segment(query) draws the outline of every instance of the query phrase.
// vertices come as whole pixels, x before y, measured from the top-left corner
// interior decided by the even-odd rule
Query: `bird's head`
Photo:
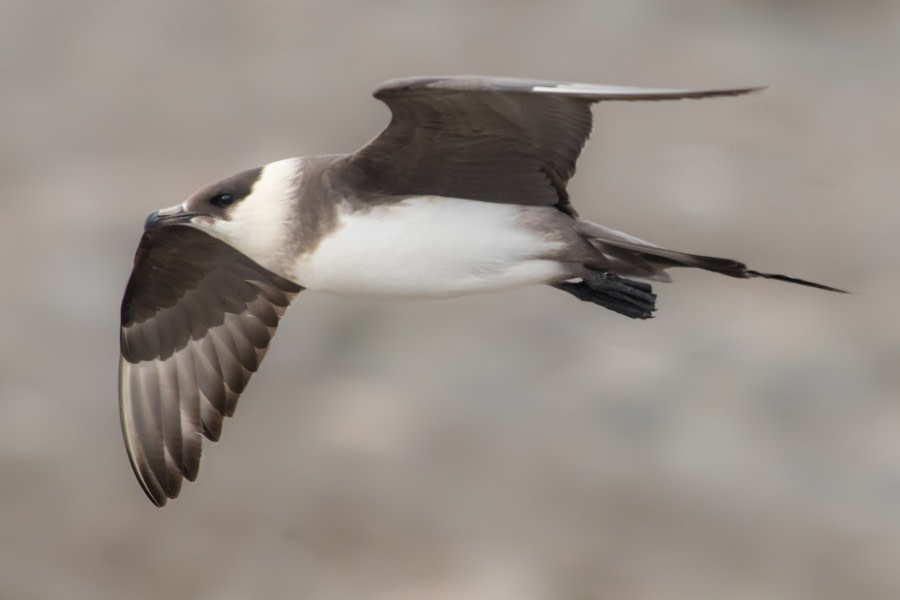
[[[282,251],[290,222],[290,213],[296,201],[296,191],[301,171],[300,159],[293,158],[270,163],[262,167],[248,170],[200,189],[181,204],[153,212],[145,220],[145,231],[179,224],[195,227],[227,243],[268,269],[277,272],[282,271]]]

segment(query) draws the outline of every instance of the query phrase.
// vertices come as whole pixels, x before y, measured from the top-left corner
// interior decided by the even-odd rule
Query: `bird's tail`
[[[793,277],[780,274],[764,273],[747,269],[745,277],[750,278],[757,277],[782,281],[834,292],[845,293],[848,291],[837,288]]]
[[[579,221],[579,232],[617,267],[616,272],[621,275],[627,275],[665,281],[670,280],[665,270],[672,267],[686,267],[697,268],[737,278],[763,278],[777,280],[840,293],[847,293],[845,290],[781,274],[766,273],[750,269],[743,263],[737,260],[684,253],[655,246],[626,234],[584,221]]]

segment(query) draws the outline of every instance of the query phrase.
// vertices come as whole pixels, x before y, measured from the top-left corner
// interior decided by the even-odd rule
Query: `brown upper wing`
[[[760,88],[704,90],[654,89],[592,85],[503,78],[467,77],[424,77],[392,80],[379,85],[373,95],[387,104],[393,115],[385,131],[349,158],[346,172],[357,188],[394,195],[437,195],[530,205],[553,205],[573,214],[565,189],[592,126],[591,104],[603,100],[659,100],[743,94]]]
[[[262,267],[227,244],[191,227],[177,225],[148,230],[142,237],[121,307],[120,412],[126,446],[136,477],[151,500],[160,507],[179,494],[182,479],[195,480],[201,452],[201,434],[214,442],[219,437],[224,417],[233,415],[238,397],[262,359],[282,315],[301,287]]]

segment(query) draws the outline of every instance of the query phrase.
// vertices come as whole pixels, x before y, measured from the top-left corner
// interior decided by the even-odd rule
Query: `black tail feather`
[[[823,290],[841,293],[850,293],[845,290],[780,274],[765,273],[749,269],[745,264],[737,260],[683,253],[662,249],[653,249],[653,253],[643,252],[643,258],[663,268],[670,267],[693,267],[737,278],[763,278],[783,281]]]
[[[751,278],[756,277],[777,280],[806,286],[823,290],[841,293],[849,293],[848,291],[816,283],[801,279],[780,274],[764,273],[748,269],[746,272],[746,277]]]

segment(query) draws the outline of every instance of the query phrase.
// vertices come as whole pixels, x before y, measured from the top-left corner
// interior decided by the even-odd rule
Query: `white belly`
[[[345,296],[400,298],[447,297],[492,291],[557,280],[563,273],[563,265],[549,257],[561,249],[562,242],[547,239],[537,232],[522,225],[523,215],[556,210],[548,207],[529,207],[432,196],[410,197],[398,203],[378,206],[366,211],[353,212],[345,204],[337,229],[326,237],[313,252],[300,258],[294,268],[294,281],[310,289]]]

